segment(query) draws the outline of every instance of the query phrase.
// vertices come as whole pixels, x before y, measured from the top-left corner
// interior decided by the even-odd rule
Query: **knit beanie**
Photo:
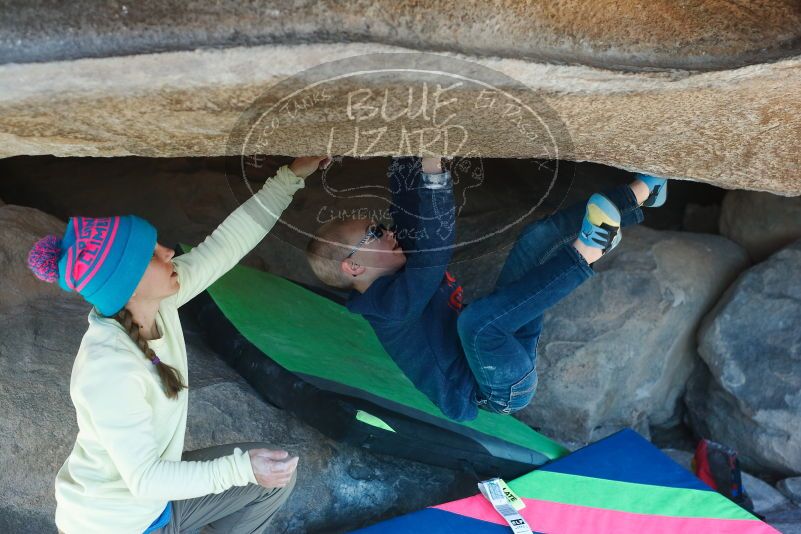
[[[102,218],[70,217],[63,239],[51,235],[39,240],[30,251],[28,257],[28,266],[38,278],[50,283],[57,282],[64,290],[78,292],[104,316],[113,316],[121,310],[131,297],[143,275],[153,255],[157,241],[157,231],[148,221],[136,216],[129,215]]]

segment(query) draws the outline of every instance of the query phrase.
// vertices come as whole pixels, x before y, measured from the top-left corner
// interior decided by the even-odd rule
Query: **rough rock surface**
[[[44,283],[35,278],[27,267],[27,255],[32,245],[39,239],[49,234],[63,236],[65,223],[52,216],[31,208],[0,203],[0,270],[3,274],[0,278],[0,309],[13,306],[35,296],[54,296],[63,292],[57,285]]]
[[[561,159],[593,161],[631,170],[716,184],[723,187],[770,191],[788,195],[801,194],[798,151],[794,141],[801,135],[801,56],[732,70],[701,73],[682,71],[627,73],[586,67],[535,63],[518,59],[446,55],[436,59],[461,57],[493,72],[491,84],[517,98],[538,102],[537,116],[546,116],[551,137],[534,146],[521,137],[515,116],[496,111],[477,114],[473,107],[487,88],[467,83],[449,92],[465,116],[458,120],[470,140],[458,153],[477,153],[487,157],[552,157],[557,148]],[[282,45],[187,51],[0,66],[0,156],[45,154],[87,156],[198,156],[263,153],[293,155],[328,151],[335,154],[367,151],[363,143],[357,151],[352,135],[331,135],[332,131],[354,130],[343,103],[349,91],[364,89],[406,91],[406,81],[345,79],[330,85],[334,98],[316,102],[283,121],[268,145],[243,148],[241,134],[230,136],[238,121],[259,96],[272,102],[289,94],[273,85],[317,65],[369,53],[410,51],[389,45],[351,43]],[[402,145],[404,135],[397,120],[373,149],[409,153],[418,150]],[[431,128],[431,116],[423,115],[401,120],[407,131]],[[388,125],[377,117],[360,123],[363,131]],[[510,87],[506,76],[523,83],[526,89]],[[361,56],[354,64],[367,64]],[[386,62],[386,55],[373,62]]]
[[[718,236],[677,232],[661,232],[638,226],[624,229],[622,242],[615,251],[595,264],[596,274],[545,314],[543,330],[539,343],[537,365],[540,381],[532,404],[518,414],[523,421],[563,440],[593,441],[629,425],[647,436],[649,425],[669,424],[676,421],[684,385],[697,361],[695,346],[696,324],[746,264],[747,259],[743,250],[732,242]]]
[[[698,335],[698,350],[704,363],[689,383],[686,398],[692,427],[704,437],[728,444],[738,450],[742,464],[753,471],[770,473],[776,476],[791,476],[801,474],[801,436],[797,431],[801,426],[801,331],[798,327],[801,319],[801,239],[743,273],[702,321]]]
[[[795,508],[791,508],[787,510],[776,510],[766,515],[766,521],[780,532],[783,534],[801,534],[801,509]]]
[[[490,4],[477,0],[425,3],[412,1],[366,0],[344,3],[331,0],[273,2],[267,8],[239,0],[210,3],[146,0],[124,5],[76,2],[65,5],[36,0],[16,3],[4,18],[0,40],[0,62],[23,62],[156,52],[198,48],[277,43],[358,41],[400,45],[423,50],[460,50],[482,55],[531,58],[627,68],[720,68],[780,57],[799,49],[801,9],[793,0],[753,0],[746,8],[720,0],[694,0],[677,9],[669,0],[632,4],[603,0],[590,3],[579,0],[526,2],[506,0]]]
[[[801,527],[801,509],[792,503],[768,483],[746,472],[742,472],[742,480],[744,488],[751,498],[754,505],[755,512],[766,517],[767,522],[784,533],[797,533]],[[663,452],[684,468],[692,472],[691,463],[693,453],[686,451],[674,449],[664,449]]]
[[[721,234],[743,246],[754,261],[761,261],[779,249],[801,237],[801,196],[788,198],[760,192],[736,190],[727,192],[722,203],[719,224]]]
[[[781,481],[777,484],[777,488],[788,498],[797,504],[801,504],[801,477],[791,477]]]

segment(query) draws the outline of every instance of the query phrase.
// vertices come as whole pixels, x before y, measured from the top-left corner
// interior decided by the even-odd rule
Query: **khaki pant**
[[[154,534],[174,534],[187,532],[191,533],[198,532],[201,527],[208,525],[207,532],[233,534],[249,534],[264,533],[269,522],[286,501],[293,489],[296,482],[296,474],[287,487],[267,489],[257,485],[235,486],[224,492],[180,501],[173,501],[173,516],[166,526],[154,531]],[[249,443],[228,444],[184,453],[182,459],[186,461],[204,461],[231,454],[236,447],[245,450],[257,448],[271,448],[268,444],[253,442]]]

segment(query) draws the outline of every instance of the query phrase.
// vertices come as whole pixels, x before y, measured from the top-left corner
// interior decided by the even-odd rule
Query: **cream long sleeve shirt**
[[[113,533],[140,534],[159,516],[169,501],[193,498],[256,482],[247,452],[236,449],[233,454],[212,461],[196,462],[181,461],[187,417],[188,390],[182,390],[176,400],[167,398],[155,369],[116,321],[99,315],[93,309],[88,318],[89,327],[82,340],[71,374],[70,395],[76,411],[79,430],[73,450],[57,474],[55,489],[57,504],[55,521],[59,529],[67,534]],[[162,337],[148,342],[160,359],[177,369],[188,386],[187,352],[177,309],[206,288],[230,269],[265,237],[304,182],[284,166],[257,193],[228,216],[218,228],[192,251],[173,260],[181,284],[178,293],[162,301],[155,320]]]

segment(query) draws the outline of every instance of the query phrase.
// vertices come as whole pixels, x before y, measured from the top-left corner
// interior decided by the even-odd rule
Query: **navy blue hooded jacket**
[[[457,320],[462,304],[462,289],[447,271],[455,239],[455,209],[451,179],[449,173],[427,174],[422,172],[420,158],[394,158],[389,171],[392,202],[390,213],[396,226],[396,236],[407,257],[406,265],[396,273],[376,279],[365,292],[351,291],[346,304],[348,309],[365,317],[388,353],[412,383],[452,420],[468,420],[477,417],[475,398],[477,385],[463,352],[457,330]]]

